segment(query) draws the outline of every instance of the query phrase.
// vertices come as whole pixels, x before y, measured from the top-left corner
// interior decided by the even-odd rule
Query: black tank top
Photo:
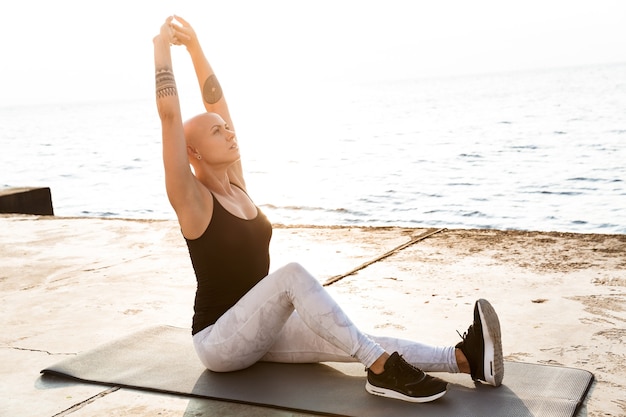
[[[240,218],[226,211],[213,195],[214,208],[211,220],[204,233],[198,239],[186,240],[197,281],[197,287],[194,305],[194,313],[192,325],[192,334],[195,334],[212,324],[257,283],[268,274],[270,262],[269,255],[269,245],[272,233],[271,223],[257,206],[257,216],[249,220]]]

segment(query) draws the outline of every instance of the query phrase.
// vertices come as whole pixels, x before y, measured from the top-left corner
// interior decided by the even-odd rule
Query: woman
[[[298,264],[290,264],[268,275],[271,224],[249,197],[244,179],[234,127],[221,87],[190,24],[180,17],[168,17],[154,41],[157,106],[162,125],[163,155],[167,195],[175,211],[189,250],[197,281],[192,329],[193,343],[201,361],[210,371],[225,372],[243,369],[259,361],[289,362],[360,361],[367,369],[366,389],[369,393],[415,402],[433,401],[446,393],[447,383],[422,371],[463,372],[498,387],[503,378],[503,370],[499,323],[496,313],[486,300],[478,300],[475,305],[473,323],[458,346],[434,347],[411,341],[367,336],[355,326],[315,278]],[[170,50],[172,44],[185,46],[191,57],[207,111],[183,123],[172,65]]]

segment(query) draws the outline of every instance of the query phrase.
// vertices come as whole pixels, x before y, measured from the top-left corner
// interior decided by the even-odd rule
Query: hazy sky
[[[153,97],[153,71],[152,38],[167,15],[176,13],[186,18],[195,28],[220,77],[243,83],[267,83],[268,95],[276,85],[300,84],[336,76],[364,79],[409,77],[550,67],[626,61],[626,0],[527,0],[523,1],[411,0],[314,0],[148,1],[11,0],[1,2],[0,11],[3,21],[0,27],[0,105]],[[188,65],[177,54],[185,52],[179,49],[175,54],[175,70]]]

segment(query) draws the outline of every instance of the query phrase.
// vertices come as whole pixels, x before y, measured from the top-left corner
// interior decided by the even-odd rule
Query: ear
[[[195,158],[198,153],[196,149],[189,145],[187,145],[187,152],[189,157],[191,158]]]

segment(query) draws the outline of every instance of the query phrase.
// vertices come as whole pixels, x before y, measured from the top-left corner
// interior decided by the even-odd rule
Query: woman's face
[[[191,158],[195,157],[210,164],[230,164],[240,159],[238,144],[235,133],[225,122],[220,115],[213,113],[206,113],[197,117],[197,119],[192,121],[193,126],[189,130],[188,134],[192,135],[189,140],[192,153]]]

